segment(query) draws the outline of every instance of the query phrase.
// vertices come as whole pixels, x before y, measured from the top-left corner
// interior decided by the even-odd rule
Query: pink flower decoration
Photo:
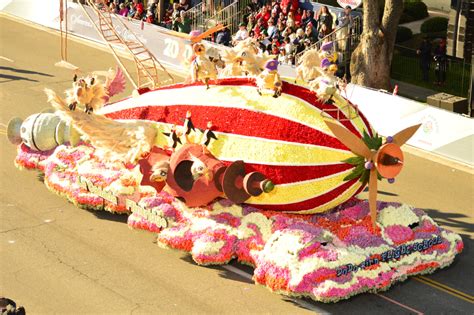
[[[399,225],[393,225],[386,228],[385,232],[395,244],[401,244],[414,239],[414,233],[411,228],[405,226]]]

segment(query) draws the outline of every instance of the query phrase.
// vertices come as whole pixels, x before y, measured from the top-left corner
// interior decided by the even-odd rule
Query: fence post
[[[470,84],[468,97],[468,101],[470,105],[468,107],[469,113],[468,113],[470,117],[474,117],[474,72],[474,55],[471,54],[471,69]]]

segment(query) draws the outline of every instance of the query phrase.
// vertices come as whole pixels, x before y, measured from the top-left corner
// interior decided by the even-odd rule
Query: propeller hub
[[[376,167],[380,175],[386,178],[390,178],[392,179],[397,176],[400,172],[403,166],[403,162],[404,158],[400,146],[394,143],[387,143],[382,146],[377,153],[376,158],[375,156]]]

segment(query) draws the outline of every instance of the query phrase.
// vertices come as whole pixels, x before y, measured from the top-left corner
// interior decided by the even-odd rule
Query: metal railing
[[[197,30],[204,31],[220,23],[227,25],[232,34],[238,30],[238,25],[242,22],[246,6],[252,1],[250,0],[237,0],[224,7],[225,2],[215,1],[208,2],[207,6],[203,1],[187,11],[188,15],[192,22],[192,29]]]
[[[206,26],[211,27],[220,23],[227,26],[232,34],[237,31],[239,23],[243,20],[241,15],[239,2],[235,1],[228,6],[218,11],[215,15],[211,17],[206,20]]]
[[[192,30],[199,30],[203,31],[204,27],[205,20],[209,17],[209,13],[206,9],[205,3],[201,2],[198,4],[186,11],[188,18],[191,20],[191,24]]]
[[[295,64],[299,64],[302,56],[306,50],[313,49],[320,49],[321,45],[326,42],[332,41],[334,44],[334,49],[341,52],[345,55],[350,54],[360,41],[360,36],[362,32],[362,24],[361,18],[358,16],[354,18],[352,25],[349,29],[341,28],[336,28],[330,33],[295,56]]]
[[[424,77],[423,71],[421,65],[421,58],[414,49],[396,45],[393,54],[391,69],[391,78],[397,80],[439,92],[443,92],[466,97],[469,89],[471,72],[471,64],[464,59],[460,59],[448,56],[446,58],[446,68],[444,82],[441,84],[434,84],[438,81],[436,63],[432,56],[430,60],[426,60],[425,66],[427,77]],[[445,68],[441,66],[441,71]]]

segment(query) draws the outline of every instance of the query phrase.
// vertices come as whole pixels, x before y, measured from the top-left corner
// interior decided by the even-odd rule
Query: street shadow
[[[181,260],[185,262],[198,266],[199,266],[192,258],[191,254],[187,253],[185,253],[181,258],[180,256],[180,260]]]
[[[434,209],[422,209],[440,225],[447,228],[454,228],[458,230],[462,231],[460,234],[464,236],[463,239],[468,238],[470,239],[470,236],[467,234],[462,233],[462,232],[474,233],[474,224],[466,222],[461,219],[468,219],[467,215],[460,213],[450,213],[442,212],[438,210]]]
[[[29,70],[14,68],[12,67],[0,66],[0,70],[12,71],[13,72],[24,74],[33,74],[37,75],[50,77],[54,77],[53,75],[45,73]]]
[[[128,214],[124,213],[123,214],[113,213],[109,212],[105,210],[98,210],[84,209],[87,211],[92,214],[97,218],[101,220],[105,220],[123,223],[127,223],[128,218]]]
[[[12,81],[16,81],[21,80],[33,82],[39,82],[38,80],[26,78],[27,77],[16,76],[12,75],[0,74],[0,79],[4,79],[6,80],[1,80],[0,83],[6,83]]]
[[[233,272],[220,266],[216,266],[216,268],[215,269],[219,271],[219,276],[225,279],[227,279],[244,283],[251,284],[255,284],[253,280],[246,277],[235,272]],[[240,263],[236,260],[234,258],[234,260],[228,263],[227,265],[235,268],[251,276],[254,274],[254,268],[250,266],[244,265]]]
[[[389,196],[393,196],[395,197],[399,195],[394,193],[378,190],[377,193],[383,195]],[[363,192],[367,192],[369,191],[368,187],[366,187],[363,191]]]
[[[216,267],[212,269],[215,269],[219,271],[219,277],[229,280],[236,281],[240,282],[254,285],[255,284],[253,280],[249,279],[230,271],[221,267]]]
[[[328,303],[318,302],[311,299],[302,297],[301,298],[281,297],[285,302],[290,303],[296,307],[315,312],[319,314],[343,314],[348,313],[347,309],[351,309],[350,314],[352,315],[359,314],[363,315],[368,314],[376,314],[383,309],[385,314],[392,314],[397,309],[383,300],[376,298],[373,294],[367,293],[363,293],[349,298],[349,299],[339,301],[336,303]]]

